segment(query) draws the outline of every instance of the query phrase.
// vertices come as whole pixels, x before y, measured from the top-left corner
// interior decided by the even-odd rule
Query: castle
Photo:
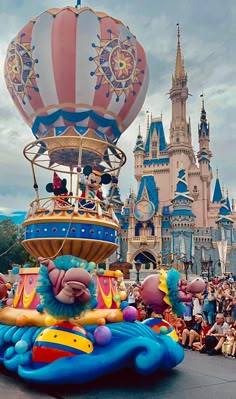
[[[118,187],[113,195],[113,204],[121,226],[119,248],[116,255],[118,260],[129,262],[132,266],[131,275],[135,276],[135,263],[141,265],[141,278],[160,266],[169,267],[173,265],[181,270],[188,269],[199,275],[203,271],[210,276],[216,273],[220,275],[226,272],[236,273],[236,250],[234,223],[236,219],[233,200],[231,205],[227,194],[222,191],[217,171],[213,196],[211,192],[211,186],[213,175],[211,166],[210,133],[210,127],[207,119],[203,95],[198,130],[198,140],[199,146],[196,158],[193,148],[191,126],[186,116],[186,105],[189,94],[188,87],[188,80],[181,53],[180,34],[178,26],[177,47],[175,70],[169,95],[172,105],[172,118],[170,124],[169,144],[167,143],[163,127],[162,118],[147,118],[147,135],[143,137],[139,128],[134,152],[134,174],[138,187],[137,193],[131,192],[123,205]]]

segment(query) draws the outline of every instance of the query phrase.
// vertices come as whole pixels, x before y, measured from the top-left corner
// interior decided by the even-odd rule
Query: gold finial
[[[226,197],[230,196],[229,195],[229,192],[227,187],[226,192]]]
[[[223,182],[222,185],[222,197],[225,198],[225,188]]]
[[[219,176],[219,170],[217,166],[216,173],[216,177],[218,180]]]
[[[181,51],[180,38],[180,34],[179,21],[177,24],[177,51],[176,58],[175,75],[175,79],[177,79],[185,75],[184,66],[184,64],[182,58]]]

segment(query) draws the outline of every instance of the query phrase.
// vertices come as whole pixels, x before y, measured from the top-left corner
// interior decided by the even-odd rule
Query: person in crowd
[[[216,300],[215,289],[213,285],[209,284],[208,283],[207,292],[207,293],[204,298],[203,307],[203,315],[205,320],[209,325],[213,325],[215,319],[216,309]]]
[[[197,314],[202,314],[203,308],[203,302],[204,298],[203,294],[196,294],[192,301],[193,305],[192,314],[194,319]]]
[[[185,307],[185,312],[183,316],[185,322],[188,328],[191,328],[192,322],[192,317],[193,303],[191,302],[186,302],[188,303],[184,303]]]
[[[200,340],[198,341],[193,342],[192,349],[195,351],[199,351],[203,348],[205,343],[206,335],[210,328],[206,321],[203,320],[201,332],[200,330]]]
[[[140,302],[137,306],[138,316],[137,320],[138,319],[140,321],[142,321],[146,319],[147,318],[147,314],[145,309],[145,305],[144,304]]]
[[[230,315],[232,325],[234,323],[236,323],[236,296],[234,296],[232,300],[230,306],[229,304]]]
[[[138,307],[142,302],[142,300],[139,287],[135,287],[133,290],[133,294],[135,299],[135,307],[138,308]]]
[[[128,303],[130,306],[134,306],[135,308],[136,304],[134,293],[134,287],[130,284],[129,288],[128,289],[128,295],[127,299]]]
[[[223,289],[221,285],[220,284],[217,288],[216,293],[216,312],[218,313],[222,313],[223,305]]]
[[[231,292],[230,285],[229,288],[226,288],[223,293],[223,305],[222,312],[224,316],[226,322],[231,323],[231,305],[233,297]]]
[[[226,336],[228,333],[229,328],[229,324],[228,323],[224,321],[224,316],[222,313],[218,313],[216,316],[215,322],[206,335],[206,339],[205,343],[203,347],[200,351],[200,353],[206,353],[211,356],[216,355],[221,353],[221,349],[224,342],[225,342]]]
[[[204,320],[202,315],[200,314],[196,314],[194,322],[193,321],[191,329],[185,328],[182,333],[182,346],[185,348],[190,350],[193,349],[193,343],[196,341],[200,342],[200,336],[203,325],[205,328],[206,323]]]
[[[186,325],[185,321],[181,318],[177,318],[176,322],[176,326],[175,328],[177,335],[179,339],[179,343],[182,344],[182,335],[185,328],[186,330]]]
[[[236,336],[235,331],[233,328],[229,328],[225,341],[222,346],[222,353],[223,353],[225,357],[234,358],[235,356],[235,342]]]

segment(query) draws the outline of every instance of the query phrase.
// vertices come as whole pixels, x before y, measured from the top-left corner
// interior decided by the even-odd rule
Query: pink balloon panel
[[[132,122],[142,107],[148,87],[148,69],[145,52],[135,37],[124,24],[120,21],[100,12],[96,12],[89,8],[77,9],[73,7],[67,7],[60,9],[53,9],[46,11],[27,24],[22,29],[9,45],[5,62],[5,79],[8,90],[18,110],[37,138],[46,135],[50,128],[63,129],[68,126],[75,126],[79,134],[90,128],[99,131],[112,142],[116,142],[120,136]]]

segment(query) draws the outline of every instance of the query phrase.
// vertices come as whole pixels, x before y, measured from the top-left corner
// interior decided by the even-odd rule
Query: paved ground
[[[13,399],[90,399],[175,399],[179,398],[184,399],[206,399],[210,398],[219,399],[236,399],[236,360],[225,359],[221,356],[212,357],[202,354],[190,352],[186,352],[186,357],[183,363],[169,373],[165,374],[160,374],[144,377],[138,376],[132,372],[124,371],[99,380],[88,385],[69,387],[40,387],[30,386],[25,384],[14,376],[8,374],[1,370],[0,377],[0,398]]]

